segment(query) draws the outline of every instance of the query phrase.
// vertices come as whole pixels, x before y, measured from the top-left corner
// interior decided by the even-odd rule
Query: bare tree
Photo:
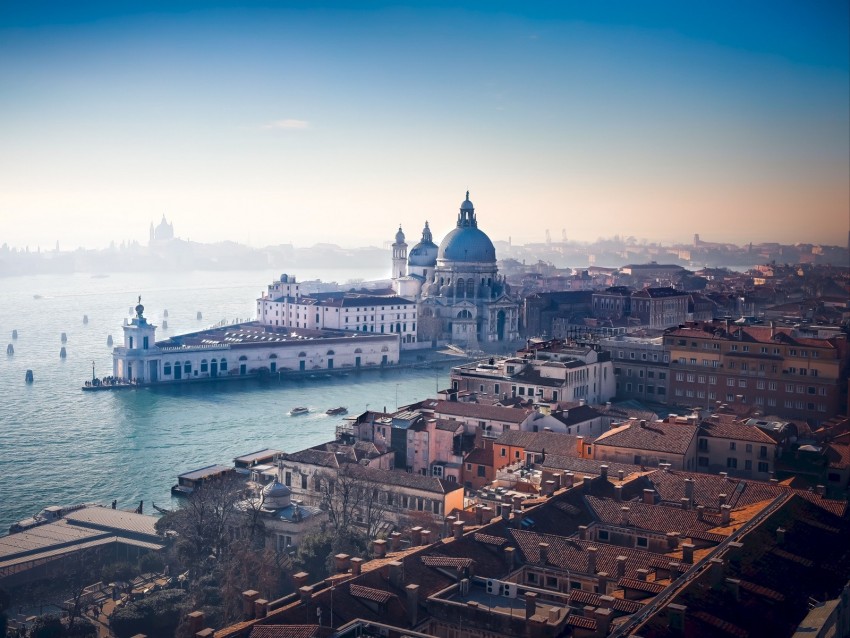
[[[358,464],[345,464],[340,467],[335,474],[321,478],[319,489],[322,508],[328,512],[328,523],[336,531],[349,530],[356,526],[362,529],[368,538],[374,537],[387,521],[388,506],[386,497],[380,485],[362,476]]]

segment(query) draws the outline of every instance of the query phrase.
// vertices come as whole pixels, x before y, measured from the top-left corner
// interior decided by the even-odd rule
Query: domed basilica
[[[434,243],[427,221],[420,241],[408,252],[403,231],[400,226],[393,245],[393,284],[398,296],[417,300],[419,306],[418,341],[449,342],[473,347],[479,344],[518,339],[519,304],[510,296],[510,287],[504,279],[499,277],[493,243],[485,233],[479,229],[474,207],[467,191],[466,198],[461,204],[456,227],[444,238],[439,247]]]

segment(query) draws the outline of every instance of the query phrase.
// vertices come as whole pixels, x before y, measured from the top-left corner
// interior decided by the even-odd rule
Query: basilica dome
[[[421,241],[414,246],[410,251],[408,257],[408,262],[410,266],[427,267],[434,267],[436,264],[438,249],[437,245],[433,242],[431,233],[427,220],[423,231]]]
[[[495,262],[496,258],[494,245],[487,235],[477,227],[477,221],[472,203],[467,192],[466,200],[461,204],[457,225],[442,241],[438,253],[439,260],[462,262]]]

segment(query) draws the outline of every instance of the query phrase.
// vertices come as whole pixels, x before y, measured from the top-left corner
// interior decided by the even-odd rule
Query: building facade
[[[618,336],[599,340],[600,346],[609,353],[613,363],[616,382],[616,395],[618,400],[635,399],[652,403],[666,403],[668,394],[669,354],[664,350],[663,337],[645,337],[618,335]]]

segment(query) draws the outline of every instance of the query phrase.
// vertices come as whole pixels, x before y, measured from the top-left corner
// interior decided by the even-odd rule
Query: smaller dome
[[[469,198],[469,191],[466,192],[466,197],[465,201],[463,201],[460,207],[461,210],[474,210],[474,207],[472,203]]]
[[[401,226],[399,226],[399,229],[395,236],[395,243],[397,244],[401,244],[405,242],[405,236],[402,230]]]
[[[276,480],[264,487],[262,491],[262,506],[268,509],[281,509],[290,506],[291,491],[290,488]]]

